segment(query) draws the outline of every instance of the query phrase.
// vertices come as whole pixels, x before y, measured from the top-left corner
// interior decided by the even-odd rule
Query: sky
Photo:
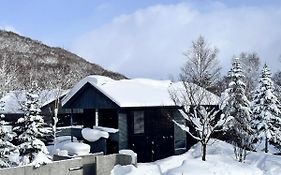
[[[50,45],[64,48],[81,56],[92,63],[96,63],[107,69],[121,73],[131,78],[140,77],[144,78],[165,79],[178,76],[181,67],[185,61],[184,53],[191,47],[191,43],[201,35],[205,37],[209,44],[219,49],[218,58],[223,69],[223,73],[227,72],[230,67],[232,57],[242,52],[256,52],[261,58],[263,63],[267,63],[274,72],[280,70],[281,40],[281,1],[277,0],[196,0],[83,0],[47,0],[43,1],[33,0],[0,0],[0,28],[12,31]]]

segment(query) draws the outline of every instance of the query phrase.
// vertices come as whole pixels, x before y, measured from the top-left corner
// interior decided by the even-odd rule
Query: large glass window
[[[174,125],[174,141],[175,151],[177,152],[179,150],[186,149],[186,132],[184,131],[175,124]],[[174,114],[174,120],[181,124],[186,124],[186,121],[184,120],[179,112],[175,113]]]
[[[127,119],[127,115],[122,113],[119,113],[118,116],[119,119],[118,120],[119,136],[119,149],[128,149],[128,128]]]
[[[139,134],[144,133],[144,111],[134,111],[134,134]]]

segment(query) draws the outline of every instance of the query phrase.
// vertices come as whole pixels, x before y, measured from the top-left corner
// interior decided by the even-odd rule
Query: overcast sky
[[[32,0],[12,0],[1,2],[0,11],[0,27],[7,30],[11,30],[34,39],[40,40],[49,45],[63,47],[83,57],[89,61],[99,64],[108,69],[122,73],[129,77],[141,77],[161,79],[167,79],[170,75],[177,76],[181,66],[184,62],[183,52],[191,46],[191,41],[196,39],[199,35],[203,35],[211,45],[216,46],[219,50],[219,56],[224,72],[229,69],[231,58],[243,51],[250,52],[257,52],[264,62],[268,63],[273,71],[280,70],[281,64],[278,60],[281,53],[281,4],[279,0],[274,1],[266,0],[232,0],[227,1],[195,0],[184,1],[180,0],[86,0],[48,0],[44,1]]]

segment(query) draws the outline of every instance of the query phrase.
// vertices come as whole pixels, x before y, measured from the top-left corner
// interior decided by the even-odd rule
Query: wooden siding
[[[120,107],[101,92],[89,83],[87,83],[62,107],[65,108],[73,108],[92,109],[114,109]]]

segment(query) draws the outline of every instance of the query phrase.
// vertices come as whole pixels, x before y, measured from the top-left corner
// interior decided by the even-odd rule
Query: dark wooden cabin
[[[164,98],[155,96],[161,96],[167,89],[161,84],[154,84],[158,81],[152,82],[146,82],[142,80],[122,80],[118,81],[105,79],[99,76],[89,76],[77,84],[62,101],[62,108],[72,111],[79,109],[83,111],[83,126],[92,128],[95,125],[119,129],[117,142],[107,142],[108,153],[112,153],[122,149],[130,149],[137,153],[138,157],[138,162],[146,162],[153,161],[184,152],[195,143],[194,139],[183,131],[173,123],[172,118],[180,122],[184,120],[179,111],[179,107],[174,105],[170,100],[167,104],[167,93]],[[162,84],[169,86],[170,83],[166,82]]]

